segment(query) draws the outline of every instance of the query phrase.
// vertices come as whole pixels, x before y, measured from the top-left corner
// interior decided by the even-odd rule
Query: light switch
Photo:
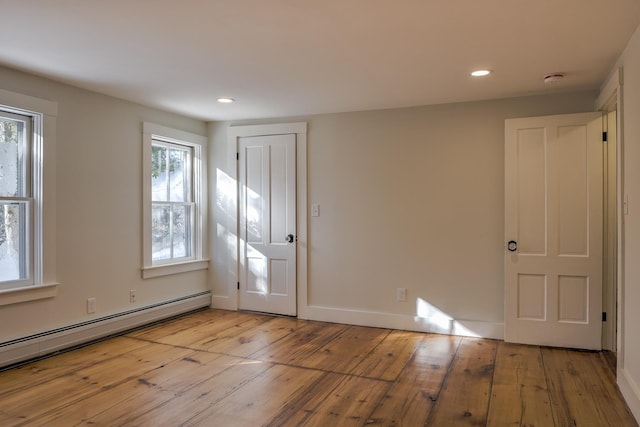
[[[311,207],[311,216],[314,217],[319,217],[320,213],[319,212],[319,205],[317,204],[312,204]]]

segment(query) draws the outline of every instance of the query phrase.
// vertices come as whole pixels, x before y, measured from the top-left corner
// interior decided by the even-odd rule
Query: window
[[[192,191],[193,187],[192,156],[193,148],[186,146],[154,139],[152,143],[152,220],[152,262],[172,261],[191,258],[194,252],[193,247],[194,223],[193,219],[194,207]]]
[[[143,278],[199,269],[207,268],[209,262],[204,258],[203,237],[205,233],[205,180],[203,162],[206,138],[145,122],[143,135],[144,147],[144,171],[145,181],[143,185],[145,201],[145,233]]]
[[[10,113],[6,111],[0,111],[0,282],[5,287],[13,287],[34,284],[33,258],[34,234],[32,219],[34,204],[34,190],[33,185],[39,184],[32,181],[31,172],[34,166],[32,160],[32,117],[24,115]]]
[[[55,296],[56,292],[55,273],[55,201],[52,196],[55,192],[55,164],[45,165],[46,159],[55,157],[55,128],[57,105],[53,102],[0,90],[0,305],[9,304]]]

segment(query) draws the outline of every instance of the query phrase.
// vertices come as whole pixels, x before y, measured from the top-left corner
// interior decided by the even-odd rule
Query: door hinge
[[[605,322],[607,321],[607,314],[606,312],[602,312],[602,321]]]
[[[240,287],[240,282],[237,282],[237,288],[239,291]]]
[[[602,134],[602,141],[604,142],[608,142],[608,132],[604,131]]]
[[[239,152],[237,152],[236,155],[236,160],[239,160]]]

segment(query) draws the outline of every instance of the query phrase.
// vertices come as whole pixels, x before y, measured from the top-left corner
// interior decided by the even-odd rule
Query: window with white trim
[[[143,185],[145,201],[144,218],[144,256],[143,277],[152,277],[209,267],[203,245],[206,223],[206,201],[204,159],[207,141],[205,137],[184,132],[149,123],[144,123],[143,141],[144,145],[144,181]]]
[[[0,89],[0,306],[53,297],[57,296],[56,263],[56,209],[55,202],[56,184],[55,161],[57,102],[29,96]]]
[[[153,139],[152,146],[151,180],[152,194],[152,217],[151,221],[152,229],[152,263],[158,263],[168,261],[179,261],[192,259],[194,251],[193,245],[194,239],[194,221],[193,216],[195,209],[193,193],[193,172],[192,167],[193,147],[178,144],[158,139]]]
[[[41,184],[33,179],[32,171],[39,169],[40,165],[34,161],[33,150],[33,116],[13,113],[5,109],[0,109],[0,283],[3,288],[12,288],[34,284],[34,245],[37,241],[34,231],[34,220],[39,222],[39,218],[34,218],[34,206],[36,201],[33,195],[40,192],[35,188]]]

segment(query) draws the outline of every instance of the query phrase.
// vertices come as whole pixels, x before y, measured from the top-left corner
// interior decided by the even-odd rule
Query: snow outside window
[[[152,172],[151,177],[152,185],[152,263],[161,262],[167,260],[190,259],[193,253],[193,219],[194,207],[192,192],[192,148],[175,144],[154,140],[152,147]]]
[[[5,289],[34,284],[33,248],[34,244],[34,232],[33,215],[35,200],[33,187],[38,184],[32,179],[32,170],[39,167],[32,159],[33,146],[32,117],[0,110],[0,288]]]
[[[143,135],[144,151],[144,177],[143,189],[145,198],[144,223],[144,265],[142,271],[145,278],[194,270],[208,267],[208,261],[204,256],[203,239],[206,222],[206,201],[204,155],[207,139],[203,137],[145,122]]]
[[[57,103],[50,101],[0,89],[0,306],[54,297],[57,295],[56,265],[56,208],[55,203],[56,185],[55,162]]]

